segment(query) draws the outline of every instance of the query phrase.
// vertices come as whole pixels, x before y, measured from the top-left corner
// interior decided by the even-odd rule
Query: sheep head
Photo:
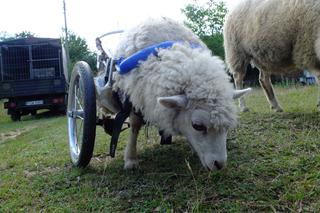
[[[176,115],[173,121],[173,124],[175,131],[186,137],[189,143],[200,159],[201,162],[204,167],[209,170],[219,170],[226,166],[227,160],[227,153],[226,144],[228,129],[234,125],[235,121],[235,115],[228,115],[228,110],[221,109],[214,109],[210,103],[212,100],[205,101],[201,104],[197,103],[193,100],[188,100],[187,95],[175,95],[177,96],[163,97],[159,97],[157,102],[167,109],[175,111]],[[245,92],[235,91],[233,97],[234,98],[238,98],[251,90],[246,90]]]

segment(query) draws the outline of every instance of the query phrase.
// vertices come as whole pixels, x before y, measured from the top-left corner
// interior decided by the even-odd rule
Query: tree
[[[19,33],[16,33],[14,37],[16,39],[20,38],[24,38],[35,37],[35,34],[30,32],[31,31],[23,31]]]
[[[208,0],[208,2],[202,6],[195,4],[189,4],[181,10],[186,16],[187,20],[185,22],[186,26],[187,26],[199,36],[203,41],[214,53],[214,54],[224,58],[223,35],[223,25],[225,20],[225,16],[228,11],[226,7],[225,2],[221,1],[213,0]]]
[[[68,37],[68,41],[67,43],[69,48],[69,52],[70,60],[68,67],[69,72],[71,72],[74,65],[77,61],[86,61],[94,72],[96,69],[96,54],[90,51],[87,44],[85,39],[84,39],[72,32],[69,32]],[[66,42],[65,38],[62,38],[64,45]]]
[[[14,36],[13,36],[9,34],[5,31],[1,31],[3,32],[0,32],[0,41],[5,41],[15,39],[23,38],[34,37],[35,35],[35,34],[29,31],[23,31],[19,33],[14,34]]]
[[[0,41],[5,41],[10,39],[11,38],[13,37],[10,35],[5,31],[1,31],[0,34]]]

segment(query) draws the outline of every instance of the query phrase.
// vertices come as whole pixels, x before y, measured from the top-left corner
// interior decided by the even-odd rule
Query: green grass
[[[272,112],[260,88],[255,88],[252,94],[248,95],[247,102],[251,112],[239,114],[239,124],[237,129],[230,132],[228,139],[228,165],[226,169],[215,173],[209,173],[203,169],[197,157],[193,155],[185,140],[181,138],[175,138],[174,144],[167,146],[160,146],[154,130],[150,130],[148,142],[143,130],[139,138],[139,150],[140,168],[133,171],[123,171],[123,151],[128,132],[121,133],[118,150],[114,159],[107,157],[110,138],[98,126],[94,155],[89,166],[82,170],[73,168],[70,162],[67,137],[66,118],[62,116],[55,116],[43,113],[35,117],[27,116],[23,117],[21,122],[12,122],[0,107],[0,212],[89,212],[93,211],[106,212],[248,212],[320,212],[320,115],[316,108],[317,87],[277,87],[276,91],[285,112],[281,113]]]

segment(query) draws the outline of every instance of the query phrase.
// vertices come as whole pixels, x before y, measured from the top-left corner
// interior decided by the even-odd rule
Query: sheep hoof
[[[138,168],[138,160],[136,159],[129,159],[125,161],[124,169],[127,170],[131,170],[137,168]]]
[[[250,111],[249,108],[245,107],[241,107],[240,110],[240,112],[249,112]]]
[[[272,107],[270,108],[276,112],[283,112],[283,109],[280,107]]]

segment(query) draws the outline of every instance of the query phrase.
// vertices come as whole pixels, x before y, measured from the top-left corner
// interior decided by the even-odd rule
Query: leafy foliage
[[[214,53],[214,54],[224,58],[223,37],[223,25],[225,20],[225,16],[228,11],[226,7],[225,2],[214,0],[209,0],[206,4],[202,6],[195,4],[189,4],[181,11],[186,15],[187,19],[185,22],[186,26],[187,26],[199,36],[204,42]]]
[[[6,31],[1,31],[0,34],[0,41],[4,41],[8,39],[10,36]]]
[[[96,64],[96,54],[90,51],[88,46],[86,40],[84,39],[72,32],[69,32],[68,41],[69,52],[70,60],[68,67],[68,70],[71,71],[74,64],[78,61],[85,61],[90,65],[91,69],[95,70]],[[63,42],[64,44],[66,43],[65,38],[63,38]]]
[[[3,32],[0,32],[0,41],[5,41],[9,40],[22,38],[35,37],[35,34],[29,31],[23,31],[19,33],[17,33],[13,36],[9,34],[5,31],[1,31]]]
[[[224,59],[225,55],[223,43],[223,34],[219,33],[217,33],[211,36],[204,36],[201,38],[202,40],[214,54],[215,55],[219,56]]]
[[[24,38],[35,37],[35,34],[29,31],[21,31],[23,32],[17,33],[15,34],[15,38]]]
[[[215,0],[209,0],[204,6],[200,6],[195,4],[188,4],[182,11],[186,16],[188,20],[184,23],[192,29],[195,33],[201,37],[206,36],[210,36],[214,35],[218,33],[222,33],[223,25],[225,20],[225,16],[227,12],[226,3]]]

